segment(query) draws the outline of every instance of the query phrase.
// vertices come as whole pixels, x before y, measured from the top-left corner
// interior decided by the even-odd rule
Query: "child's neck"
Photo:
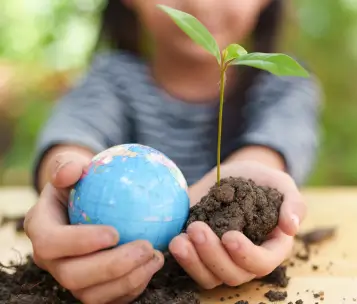
[[[218,102],[219,94],[220,70],[216,61],[214,60],[204,63],[198,63],[188,62],[184,60],[177,59],[173,60],[167,56],[157,55],[152,59],[152,68],[154,77],[160,86],[171,95],[187,102],[196,103],[208,102],[216,99]],[[226,93],[228,93],[232,87],[232,83],[236,81],[235,76],[230,74],[235,72],[231,69],[227,72]]]

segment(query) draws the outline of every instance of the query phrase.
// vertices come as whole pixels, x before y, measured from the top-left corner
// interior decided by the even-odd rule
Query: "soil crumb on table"
[[[287,297],[288,296],[286,291],[277,291],[269,290],[266,294],[265,292],[265,297],[269,299],[268,300],[272,302],[285,300]]]
[[[220,186],[216,185],[210,189],[209,193],[205,196],[201,200],[196,206],[192,207],[189,219],[185,228],[194,221],[202,221],[208,224],[219,237],[229,230],[237,230],[242,232],[255,244],[261,244],[278,224],[279,212],[284,197],[277,190],[258,186],[251,180],[230,177],[221,180]],[[10,303],[23,304],[29,303],[44,304],[74,304],[79,302],[72,295],[58,284],[51,275],[38,268],[30,257],[25,265],[13,266],[15,273],[9,274],[0,270],[0,304]],[[199,295],[200,289],[194,281],[190,278],[169,253],[165,253],[165,265],[152,279],[144,293],[133,303],[138,304],[200,304]],[[278,286],[286,286],[289,280],[286,276],[286,267],[278,267],[273,273],[265,278],[266,282],[272,283]],[[249,303],[241,299],[238,304]],[[274,296],[272,290],[268,294]],[[285,293],[281,293],[283,298]]]
[[[304,247],[302,252],[299,252],[294,256],[298,259],[303,261],[307,261],[310,259],[311,253],[311,245],[318,244],[319,244],[326,240],[330,239],[334,237],[336,233],[336,228],[334,227],[326,227],[324,228],[320,228],[309,231],[303,234],[300,234],[296,236],[296,240],[300,241],[302,242]]]
[[[313,230],[310,231],[303,234],[300,234],[296,236],[297,239],[302,241],[304,243],[310,245],[320,243],[326,240],[330,239],[334,236],[336,232],[336,228],[334,227],[328,227],[324,228],[321,228]]]
[[[291,278],[286,275],[287,266],[278,266],[274,271],[261,279],[264,282],[275,285],[276,286],[285,288],[286,286],[287,288],[290,279]]]
[[[9,223],[15,223],[15,228],[17,232],[24,232],[24,220],[25,220],[24,216],[20,216],[10,217],[4,216],[0,222],[0,229],[3,225],[4,226]]]

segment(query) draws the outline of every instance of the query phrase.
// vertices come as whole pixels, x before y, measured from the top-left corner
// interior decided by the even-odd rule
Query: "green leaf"
[[[290,76],[309,77],[309,73],[297,62],[292,58],[287,55],[283,54],[279,54],[255,53],[251,53],[239,57],[239,58],[231,62],[230,61],[230,65],[244,65],[253,67],[261,69],[269,72],[275,75],[280,76]]]
[[[225,55],[225,60],[224,58],[225,63],[231,61],[240,57],[241,56],[248,54],[248,52],[241,46],[237,44],[232,44],[228,46],[223,52]]]
[[[216,57],[219,64],[220,64],[221,59],[219,46],[218,45],[214,38],[203,24],[199,22],[196,18],[189,14],[169,7],[164,5],[157,5],[158,9],[159,8],[169,15],[178,26],[196,43],[202,47],[211,54]]]

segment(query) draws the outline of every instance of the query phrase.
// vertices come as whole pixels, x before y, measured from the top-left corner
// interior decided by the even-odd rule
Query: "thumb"
[[[295,236],[298,232],[300,227],[301,222],[304,220],[306,213],[306,205],[301,194],[294,191],[295,192],[286,193],[285,198],[280,210],[279,225],[280,229],[286,234],[291,236]]]
[[[88,155],[86,156],[82,155],[78,153],[70,152],[65,152],[56,155],[54,159],[52,168],[51,177],[52,175],[51,181],[52,185],[56,188],[66,188],[70,187],[76,183],[80,178],[83,173],[83,171],[90,163],[91,159]]]

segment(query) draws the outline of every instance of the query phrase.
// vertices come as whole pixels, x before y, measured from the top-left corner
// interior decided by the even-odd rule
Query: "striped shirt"
[[[216,165],[216,150],[212,143],[217,141],[211,137],[216,135],[218,103],[197,104],[184,102],[168,95],[157,86],[152,78],[147,63],[127,53],[116,52],[97,55],[89,71],[70,92],[65,95],[55,106],[51,115],[41,131],[36,148],[36,154],[34,179],[36,184],[38,164],[46,151],[57,144],[72,144],[84,146],[97,153],[114,145],[125,143],[138,143],[150,146],[162,152],[172,159],[182,171],[189,185],[195,183]],[[262,71],[250,87],[247,100],[237,117],[245,117],[244,129],[222,147],[223,158],[241,147],[248,145],[263,145],[274,149],[284,157],[289,172],[299,185],[305,181],[313,164],[318,144],[318,122],[320,99],[320,87],[314,78],[277,77]]]

